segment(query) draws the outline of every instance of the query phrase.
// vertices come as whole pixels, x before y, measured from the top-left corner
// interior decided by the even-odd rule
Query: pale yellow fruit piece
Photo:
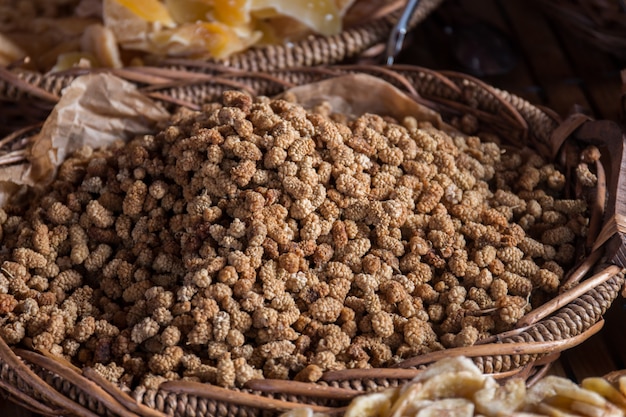
[[[572,398],[567,396],[563,396],[556,394],[556,395],[545,398],[542,401],[542,403],[561,409],[566,410],[570,409],[572,404],[575,400]]]
[[[27,54],[10,39],[1,33],[0,34],[0,66],[5,66],[25,56]]]
[[[423,382],[423,386],[419,393],[418,399],[430,399],[434,400],[444,398],[452,398],[456,397],[471,398],[478,391],[490,385],[488,378],[482,375],[477,375],[471,372],[464,371],[458,372],[448,372],[434,376]],[[494,385],[496,381],[491,381]]]
[[[374,393],[356,397],[350,404],[343,417],[378,417],[387,416],[391,407],[396,390],[394,389],[390,389],[379,393]]]
[[[550,405],[544,403],[536,404],[536,412],[544,416],[555,417],[580,417],[580,415],[576,413],[570,412],[566,410]]]
[[[166,53],[172,56],[186,56],[190,57],[211,56],[218,58],[223,58],[248,47],[250,43],[256,40],[253,34],[245,38],[245,42],[236,30],[218,22],[199,22],[192,24],[186,24],[174,29],[161,31],[152,35],[150,39],[155,48],[153,52],[158,53]]]
[[[52,73],[69,69],[77,67],[80,68],[91,68],[99,66],[97,59],[93,55],[83,52],[69,52],[58,55],[55,66],[49,71]]]
[[[412,381],[423,381],[443,373],[465,372],[474,375],[479,376],[483,375],[480,370],[470,358],[458,356],[460,357],[456,357],[446,358],[438,361],[416,376]]]
[[[308,407],[303,407],[305,408],[296,408],[282,414],[281,415],[280,417],[313,417],[314,415],[312,409]]]
[[[174,21],[180,24],[185,23],[194,23],[198,21],[207,21],[212,14],[213,6],[213,1],[209,0],[165,0],[164,3]]]
[[[249,23],[251,19],[250,14],[250,0],[213,0],[214,6],[214,16],[219,21],[230,26],[241,26]]]
[[[39,55],[34,57],[38,68],[45,72],[56,64],[59,56],[63,54],[69,54],[76,52],[80,50],[80,44],[79,39],[73,39],[68,41],[59,43],[55,45],[50,47],[44,52]]]
[[[85,31],[81,39],[81,49],[86,52],[90,53],[95,56],[101,67],[120,68],[123,66],[116,38],[112,30],[100,24],[95,24],[88,27]]]
[[[297,41],[311,33],[311,28],[295,17],[280,15],[274,11],[269,10],[254,11],[254,16],[257,18],[255,27],[263,33],[263,37],[260,42],[264,44],[277,44]],[[345,17],[349,17],[345,13],[352,4],[353,0],[336,0],[335,2],[340,18]],[[342,29],[345,25],[345,19],[341,19],[341,23]],[[367,17],[364,17],[358,20],[363,20]]]
[[[620,407],[626,411],[626,396],[613,386],[613,385],[603,378],[597,377],[593,377],[582,380],[581,387],[585,389],[590,390],[599,394],[615,405]]]
[[[437,401],[430,405],[419,410],[415,416],[418,417],[472,417],[474,414],[474,404],[466,399],[452,398],[450,399],[445,399]]]
[[[421,410],[435,403],[435,401],[429,400],[419,400],[413,399],[403,407],[399,408],[392,414],[388,417],[415,416]]]
[[[604,407],[600,407],[589,404],[584,402],[578,401],[573,401],[570,407],[571,411],[580,415],[591,417],[623,417],[624,413],[614,405],[607,403]]]
[[[527,404],[537,404],[545,399],[558,396],[568,400],[581,401],[599,407],[604,407],[607,401],[600,395],[594,392],[584,389],[580,387],[572,381],[561,377],[553,376],[547,376],[535,384],[528,390],[526,400]]]
[[[148,32],[152,30],[152,25],[147,21],[138,16],[115,0],[103,0],[103,21],[105,26],[114,32],[118,41],[122,44],[132,43],[141,44],[146,42]]]
[[[336,34],[340,32],[342,27],[340,11],[337,6],[334,0],[308,0],[304,1],[284,0],[250,0],[250,10],[253,12],[263,12],[265,16],[272,16],[271,11],[279,15],[291,17],[301,22],[311,29],[320,34],[328,36]]]
[[[480,390],[475,393],[473,398],[478,412],[489,417],[496,417],[500,415],[512,413],[522,408],[526,393],[526,387],[524,381],[520,379],[510,379],[502,386],[500,385],[488,387]]]
[[[391,417],[398,417],[406,415],[414,415],[417,409],[430,405],[433,402],[428,399],[420,399],[420,392],[422,389],[422,384],[418,382],[408,384],[401,388],[397,397],[393,404],[391,409],[388,415]]]
[[[129,10],[135,15],[142,19],[152,23],[159,23],[167,27],[172,27],[176,25],[170,14],[166,6],[158,0],[113,0]]]

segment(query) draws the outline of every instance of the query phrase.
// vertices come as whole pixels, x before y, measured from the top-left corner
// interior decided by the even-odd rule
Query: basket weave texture
[[[349,59],[357,58],[374,46],[386,43],[391,31],[401,15],[404,1],[386,0],[378,12],[367,21],[348,27],[339,34],[330,36],[311,35],[301,40],[287,44],[255,47],[221,60],[195,61],[189,62],[188,69],[192,71],[201,68],[203,63],[209,66],[218,65],[249,71],[264,71],[333,64],[344,62]],[[15,81],[16,77],[56,95],[76,76],[70,72],[66,74],[44,74],[16,69],[10,74],[0,74],[0,100],[18,100],[24,92]],[[441,4],[444,0],[421,0],[415,10],[409,22],[409,29],[414,28]]]
[[[0,340],[0,387],[14,400],[40,413],[49,415],[192,416],[247,416],[270,415],[307,403],[321,411],[343,406],[360,393],[397,385],[415,376],[425,366],[446,356],[463,355],[471,357],[483,372],[496,374],[501,377],[516,375],[527,377],[558,357],[559,352],[577,345],[601,329],[603,323],[602,316],[617,297],[624,283],[622,269],[626,264],[622,234],[624,229],[624,192],[623,187],[624,141],[621,130],[613,122],[591,121],[579,114],[562,122],[550,113],[506,92],[495,89],[471,77],[451,72],[437,72],[415,67],[349,67],[345,66],[253,73],[225,68],[198,68],[198,72],[190,73],[185,69],[142,68],[125,74],[145,86],[146,94],[190,107],[216,99],[224,91],[237,86],[254,94],[273,95],[289,87],[356,72],[374,75],[392,82],[415,100],[441,113],[446,121],[469,113],[479,121],[481,130],[494,130],[518,147],[531,146],[548,158],[558,158],[563,148],[592,143],[605,150],[608,158],[598,171],[606,172],[606,187],[599,186],[597,192],[600,209],[592,213],[589,246],[586,258],[569,274],[564,289],[557,297],[523,317],[515,330],[500,334],[473,346],[434,352],[407,360],[392,368],[327,372],[317,384],[267,380],[250,382],[244,390],[230,390],[204,384],[177,381],[164,383],[158,390],[139,388],[132,392],[126,392],[99,377],[92,369],[81,369],[42,354],[10,347]],[[153,83],[158,75],[161,84]]]
[[[626,58],[626,11],[624,3],[619,0],[604,1],[600,0],[578,0],[574,1],[558,0],[538,0],[538,3],[546,13],[560,24],[572,35],[602,50],[622,59]]]

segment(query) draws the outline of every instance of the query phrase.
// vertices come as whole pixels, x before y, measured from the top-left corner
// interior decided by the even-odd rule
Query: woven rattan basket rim
[[[387,6],[382,8],[381,13],[370,20],[347,28],[338,34],[329,36],[311,35],[301,40],[282,45],[274,45],[254,47],[224,59],[203,61],[189,61],[195,64],[207,64],[258,72],[263,71],[334,64],[358,57],[374,46],[386,43],[392,29],[397,22],[405,2],[401,0],[386,0]],[[25,91],[16,86],[16,77],[58,96],[63,88],[73,80],[73,76],[61,77],[57,74],[32,72],[16,68],[12,73],[0,70],[0,101],[17,101],[23,98]],[[420,0],[409,22],[409,29],[414,28],[439,7],[443,0]],[[192,70],[197,67],[190,64],[187,69]]]
[[[339,403],[332,396],[285,393],[279,394],[250,389],[226,390],[200,384],[165,383],[160,390],[138,389],[131,394],[136,403],[118,389],[98,380],[98,384],[91,382],[95,377],[86,369],[83,374],[69,366],[57,363],[38,354],[17,351],[23,362],[2,342],[0,377],[0,388],[20,387],[19,393],[9,391],[14,398],[33,402],[30,406],[41,412],[64,414],[100,415],[106,413],[132,416],[154,415],[138,403],[163,413],[184,416],[208,415],[221,416],[241,416],[275,414],[277,407],[287,407],[288,402],[335,406]],[[470,113],[498,132],[508,128],[512,141],[543,148],[548,154],[554,151],[551,147],[557,133],[565,130],[567,136],[585,121],[579,118],[573,119],[571,129],[552,115],[509,93],[495,89],[471,77],[451,72],[438,72],[420,68],[399,66],[391,69],[378,67],[335,67],[281,71],[259,74],[233,73],[226,69],[216,72],[246,85],[256,94],[273,94],[290,85],[298,85],[353,72],[373,74],[386,79],[408,92],[415,100],[427,104],[448,116]],[[480,369],[489,373],[515,374],[529,370],[553,354],[580,343],[602,327],[602,316],[616,298],[624,282],[620,266],[602,263],[614,260],[593,258],[587,267],[596,271],[586,274],[585,281],[559,297],[560,303],[544,316],[539,314],[526,318],[521,329],[496,336],[492,343],[456,350],[450,349],[405,363],[405,367],[428,365],[440,355],[461,354],[471,356]],[[326,386],[335,394],[348,390],[366,391],[396,385],[410,377],[411,371],[402,370],[339,377],[329,372],[327,380],[310,386],[316,388]],[[160,89],[154,85],[149,91],[192,104],[214,99],[216,93],[233,87],[218,82],[224,78],[215,77]],[[46,395],[36,388],[47,384],[52,385],[54,394]],[[615,226],[614,236],[621,227]]]

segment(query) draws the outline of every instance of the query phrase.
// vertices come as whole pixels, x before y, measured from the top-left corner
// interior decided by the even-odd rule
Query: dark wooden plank
[[[561,49],[559,43],[546,19],[532,3],[520,0],[500,0],[499,5],[504,11],[511,26],[530,65],[535,78],[546,95],[546,105],[562,115],[567,115],[575,104],[590,109],[589,103],[576,79],[566,56]]]
[[[504,12],[506,17],[520,44],[527,56],[538,78],[552,82],[559,81],[572,76],[571,68],[548,22],[538,9],[528,2],[519,0],[500,0],[498,3]]]
[[[580,345],[563,353],[560,360],[567,363],[576,382],[581,382],[584,378],[598,376],[602,376],[619,368],[604,336],[603,332],[595,335]]]
[[[621,95],[619,83],[608,80],[600,80],[593,82],[585,82],[585,85],[592,104],[595,111],[595,117],[599,119],[607,119],[616,121],[620,121],[621,109],[620,104]],[[616,74],[616,80],[619,78]]]
[[[409,35],[407,47],[399,57],[399,62],[409,64],[416,65],[436,70],[454,70],[458,69],[452,53],[449,36],[445,35],[443,21],[436,10]]]
[[[0,415],[9,417],[37,417],[40,416],[4,398],[0,398]]]
[[[616,363],[616,370],[626,369],[626,332],[624,328],[624,323],[626,315],[626,302],[623,298],[619,297],[607,312],[605,316],[606,325],[602,332],[603,337],[611,355]]]
[[[483,77],[486,82],[501,89],[505,90],[525,99],[534,104],[544,104],[544,101],[540,93],[540,89],[537,85],[531,73],[529,64],[521,50],[515,35],[498,5],[496,0],[460,0],[459,2],[472,18],[490,25],[503,33],[508,38],[514,51],[517,56],[517,62],[514,68],[508,73]]]
[[[565,365],[564,361],[560,358],[554,362],[551,366],[547,374],[547,375],[551,375],[556,376],[567,378],[571,378],[571,375]]]
[[[619,69],[614,58],[605,52],[593,47],[590,43],[582,42],[565,31],[559,31],[559,25],[553,25],[557,29],[556,34],[563,46],[563,50],[572,64],[577,76],[582,82],[593,111],[596,118],[618,120],[620,113],[620,78]]]

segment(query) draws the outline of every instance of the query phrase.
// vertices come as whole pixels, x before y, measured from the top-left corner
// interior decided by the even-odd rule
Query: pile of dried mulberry
[[[476,137],[442,131],[409,117],[399,123],[370,113],[351,121],[321,106],[309,112],[289,100],[254,99],[240,92],[227,92],[219,104],[206,105],[202,112],[179,111],[160,132],[100,150],[82,149],[63,164],[53,185],[26,210],[8,205],[0,214],[4,248],[0,256],[0,334],[9,344],[21,344],[93,367],[109,379],[126,385],[154,387],[163,381],[182,378],[233,387],[255,378],[289,378],[314,382],[327,370],[387,366],[413,356],[448,347],[469,345],[510,328],[526,313],[556,292],[566,269],[575,259],[577,238],[587,233],[586,202],[560,198],[566,176],[532,151],[514,151]]]

